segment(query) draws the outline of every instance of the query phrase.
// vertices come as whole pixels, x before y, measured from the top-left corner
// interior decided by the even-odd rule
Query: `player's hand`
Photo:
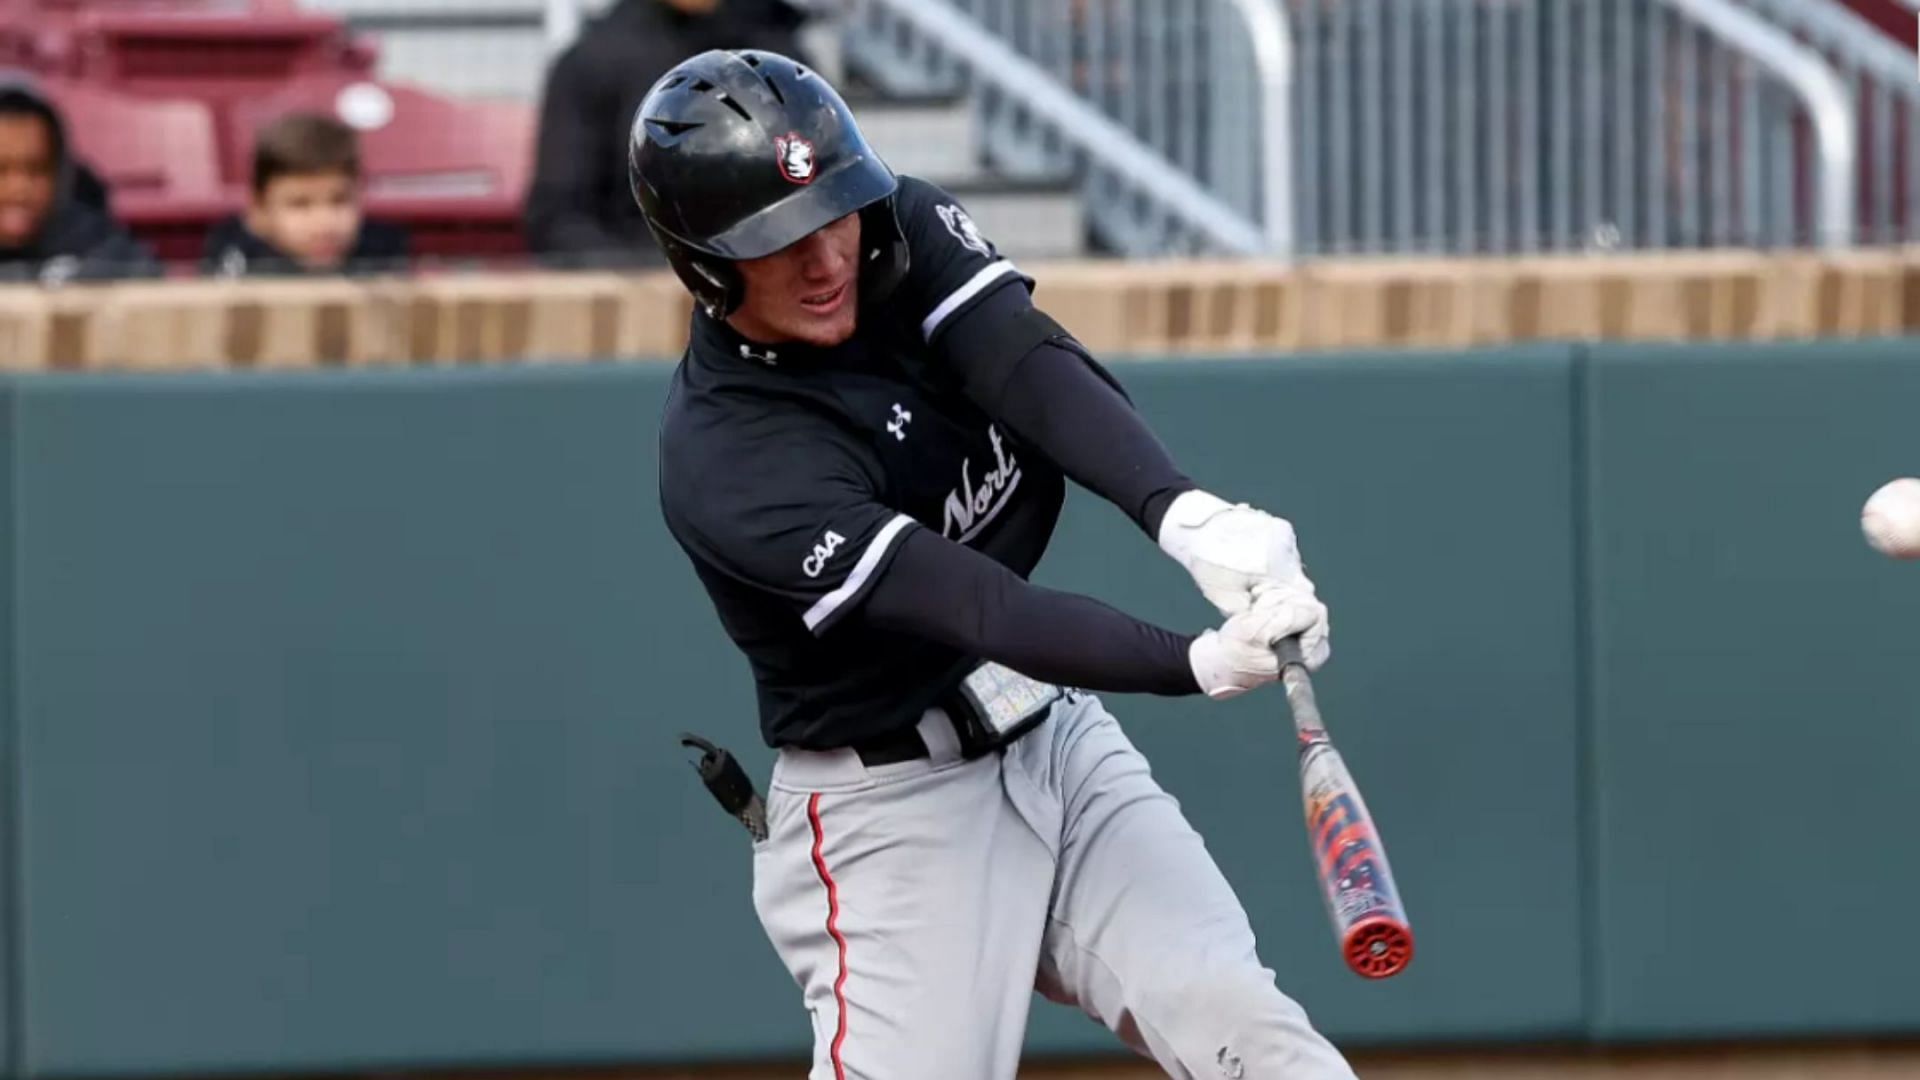
[[[1278,592],[1317,605],[1316,589],[1303,570],[1294,529],[1288,521],[1242,504],[1233,505],[1203,491],[1189,491],[1174,499],[1160,525],[1158,545],[1189,571],[1205,597],[1228,617],[1247,610],[1261,594]],[[1322,619],[1302,634],[1303,653],[1317,665],[1326,659],[1328,629],[1321,606]]]
[[[1278,680],[1279,662],[1274,649],[1281,641],[1325,625],[1326,609],[1308,594],[1269,590],[1257,596],[1247,610],[1228,618],[1222,627],[1202,633],[1190,646],[1189,659],[1198,685],[1210,698],[1222,701]],[[1323,636],[1316,652],[1306,649],[1303,636],[1303,654],[1309,668],[1317,668],[1328,656]]]

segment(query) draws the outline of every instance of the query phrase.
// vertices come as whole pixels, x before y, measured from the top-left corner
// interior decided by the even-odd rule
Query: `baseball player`
[[[711,51],[684,62],[656,83],[632,120],[631,188],[653,233],[698,304],[660,427],[660,480],[663,515],[755,675],[762,735],[778,751],[767,798],[767,835],[754,846],[754,906],[772,944],[802,989],[815,1034],[812,1080],[1001,1080],[1015,1076],[1033,990],[1078,1007],[1176,1077],[1326,1080],[1354,1075],[1258,958],[1247,916],[1199,838],[1094,692],[1231,697],[1277,680],[1274,644],[1297,635],[1310,668],[1327,660],[1327,620],[1285,520],[1211,495],[1177,469],[1111,375],[1031,300],[1032,284],[936,185],[893,174],[866,143],[844,101],[819,74],[774,53]],[[1093,600],[1028,584],[1054,528],[1068,478],[1110,501],[1192,575],[1225,624],[1191,636],[1149,625]]]

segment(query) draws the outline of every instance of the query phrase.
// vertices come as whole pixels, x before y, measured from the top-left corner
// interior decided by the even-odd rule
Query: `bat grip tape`
[[[1274,649],[1281,665],[1281,677],[1297,726],[1315,729],[1324,727],[1314,690],[1298,638],[1290,637],[1277,644]]]

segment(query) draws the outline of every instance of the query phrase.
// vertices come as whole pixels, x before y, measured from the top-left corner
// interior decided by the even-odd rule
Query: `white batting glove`
[[[1190,572],[1205,597],[1227,616],[1246,610],[1253,600],[1255,585],[1285,583],[1304,577],[1294,531],[1290,522],[1242,504],[1232,505],[1206,492],[1195,490],[1178,495],[1165,512],[1158,535],[1159,546]]]
[[[1282,641],[1325,623],[1325,608],[1309,595],[1269,591],[1259,596],[1247,610],[1228,618],[1221,628],[1204,632],[1189,647],[1189,660],[1198,685],[1213,700],[1225,700],[1278,680],[1280,665],[1274,649]],[[1305,656],[1310,669],[1325,660],[1324,640],[1318,662],[1310,652]]]
[[[1325,608],[1318,603],[1315,587],[1303,570],[1294,529],[1288,521],[1243,504],[1233,505],[1198,489],[1181,494],[1169,505],[1159,529],[1158,545],[1189,572],[1205,597],[1227,617],[1245,611],[1264,593],[1278,593],[1319,608],[1320,619],[1302,632],[1302,652],[1314,666],[1325,662],[1328,653]]]

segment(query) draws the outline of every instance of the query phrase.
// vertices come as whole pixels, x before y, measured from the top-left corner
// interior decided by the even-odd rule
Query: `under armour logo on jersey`
[[[905,427],[913,420],[913,414],[896,402],[892,407],[893,411],[893,419],[887,422],[886,427],[887,431],[895,437],[897,441],[905,441]]]
[[[740,355],[746,359],[759,361],[771,366],[777,366],[777,353],[770,348],[763,353],[757,353],[746,343],[739,346]]]
[[[1236,1054],[1232,1053],[1230,1048],[1222,1046],[1216,1056],[1216,1062],[1223,1076],[1231,1080],[1242,1080],[1245,1074],[1243,1060]]]
[[[803,561],[803,571],[810,578],[817,578],[823,571],[827,562],[844,542],[844,537],[829,529],[820,542],[814,545],[811,554]]]

